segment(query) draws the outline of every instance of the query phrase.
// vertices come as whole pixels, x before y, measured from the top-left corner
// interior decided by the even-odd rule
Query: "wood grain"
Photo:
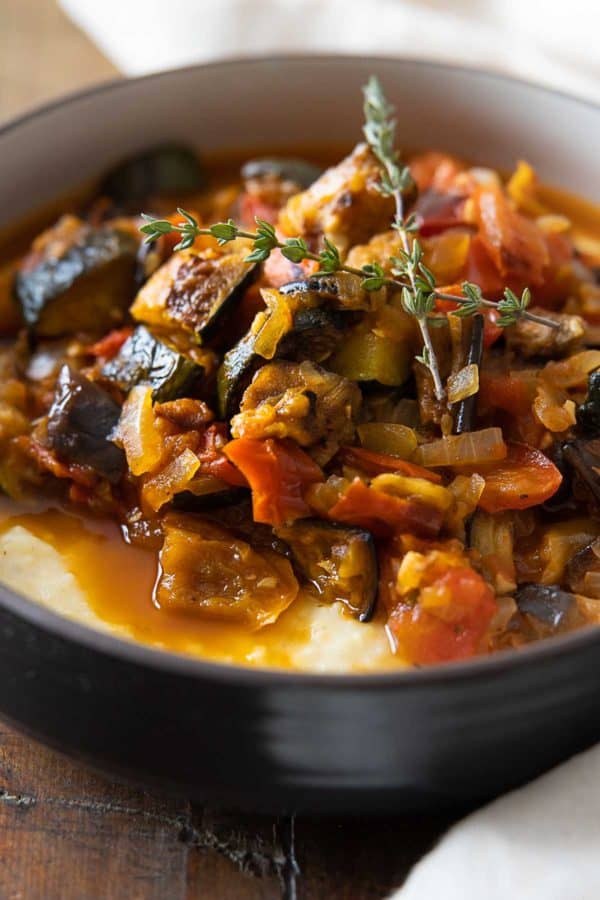
[[[105,900],[187,900],[204,898],[223,900],[379,900],[402,881],[411,865],[426,851],[447,823],[441,819],[408,818],[334,821],[296,820],[293,841],[290,822],[203,809],[179,800],[118,785],[25,738],[5,726],[0,727],[0,896],[5,900],[79,900],[96,897]]]
[[[193,900],[379,900],[402,881],[411,866],[431,844],[446,824],[443,820],[396,819],[344,821],[283,821],[205,810],[184,802],[118,785],[0,725],[0,899],[10,900]],[[61,94],[119,74],[114,68],[49,0],[0,0],[0,121]]]

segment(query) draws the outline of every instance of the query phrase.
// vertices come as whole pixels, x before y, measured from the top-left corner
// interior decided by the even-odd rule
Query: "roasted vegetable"
[[[453,410],[453,434],[457,435],[472,431],[474,427],[477,404],[477,391],[456,403]],[[484,319],[480,313],[473,317],[469,348],[466,358],[466,366],[477,366],[477,373],[481,365],[483,350],[483,341]]]
[[[310,362],[297,363],[278,361],[266,365],[259,369],[243,396],[239,414],[231,420],[231,430],[234,437],[264,438],[268,437],[291,438],[304,448],[320,444],[330,448],[349,441],[354,434],[356,417],[361,401],[360,391],[355,384]]]
[[[276,532],[290,548],[294,564],[303,577],[312,584],[321,600],[327,603],[342,602],[362,622],[368,621],[373,615],[377,596],[378,580],[377,560],[373,538],[368,531],[330,524],[316,519],[304,519],[287,526],[277,527]]]
[[[600,598],[600,540],[597,538],[574,555],[568,563],[566,574],[568,586],[573,592],[590,597]]]
[[[367,292],[362,287],[362,279],[356,275],[344,272],[322,275],[317,275],[304,279],[290,282],[279,288],[280,293],[286,296],[301,297],[307,298],[303,301],[311,306],[324,305],[347,311],[371,311],[380,299],[380,292]]]
[[[93,382],[71,369],[68,365],[64,365],[59,374],[53,403],[48,413],[47,432],[49,446],[63,459],[69,462],[88,467],[112,483],[118,482],[125,471],[125,453],[110,440],[119,419],[122,410],[113,399]]]
[[[421,479],[405,478],[404,482],[412,482],[413,492],[403,491],[404,496],[399,496],[384,483],[367,485],[359,476],[351,480],[332,476],[325,482],[311,485],[305,493],[305,499],[315,514],[334,522],[347,524],[368,530],[378,537],[389,537],[395,533],[410,532],[429,537],[438,535],[444,518],[444,511],[440,506],[429,502],[430,496],[422,497],[422,491],[430,492],[431,487],[446,490]],[[378,476],[383,479],[389,476]]]
[[[519,611],[524,614],[535,619],[542,626],[551,632],[562,630],[569,624],[577,620],[578,614],[576,600],[573,594],[563,590],[557,585],[545,585],[531,583],[520,586],[514,595]]]
[[[26,325],[38,336],[51,337],[83,331],[102,333],[122,321],[134,294],[134,280],[137,243],[131,234],[109,227],[93,229],[83,225],[66,249],[60,248],[54,256],[55,248],[51,241],[41,255],[34,253],[17,275],[15,282],[15,290]]]
[[[301,189],[306,189],[321,175],[322,169],[313,164],[301,159],[290,157],[260,157],[246,161],[241,169],[241,175],[244,180],[272,177],[291,182]]]
[[[294,441],[282,441],[270,439],[260,441],[250,438],[241,438],[228,443],[224,449],[226,455],[246,478],[252,491],[253,517],[256,522],[274,525],[281,525],[310,514],[310,509],[304,498],[304,493],[308,486],[323,479],[322,470]]]
[[[561,473],[547,456],[537,449],[518,443],[509,443],[506,458],[479,469],[485,480],[485,486],[479,502],[480,507],[490,513],[512,510],[526,509],[543,503],[553,496],[559,488],[562,480]]]
[[[153,335],[143,326],[138,326],[119,351],[101,370],[101,377],[115,384],[124,392],[128,392],[136,385],[149,385],[152,389],[153,400],[160,402],[174,399],[179,396],[192,394],[203,374],[203,368]]]
[[[218,410],[221,417],[229,419],[238,411],[243,394],[250,383],[254,374],[265,361],[254,351],[254,335],[250,332],[231,349],[225,354],[217,375],[217,388]]]
[[[417,541],[409,535],[399,535],[392,540],[386,549],[381,569],[380,594],[389,612],[388,627],[398,643],[400,653],[408,662],[420,665],[470,657],[485,650],[485,637],[497,608],[493,591],[477,571],[472,568],[459,541],[449,541],[432,546],[424,542]]]
[[[133,317],[139,321],[166,331],[180,329],[205,341],[211,339],[224,326],[229,315],[234,313],[237,305],[258,272],[256,265],[246,262],[249,248],[245,245],[218,252],[210,249],[199,252],[192,249],[175,254],[153,274],[139,292],[131,309]]]
[[[285,233],[304,236],[325,236],[344,252],[354,244],[364,242],[377,231],[389,226],[393,213],[393,198],[386,196],[379,190],[380,170],[378,162],[366,144],[359,144],[350,155],[335,167],[329,169],[304,192],[291,198],[280,216],[280,224]]]
[[[119,164],[102,179],[99,189],[99,194],[110,198],[119,210],[137,214],[148,200],[161,195],[175,195],[197,191],[204,187],[206,182],[205,173],[196,155],[190,148],[173,145],[166,145],[157,147],[126,160]]]
[[[590,373],[588,380],[588,392],[586,400],[577,407],[576,413],[577,425],[584,433],[590,436],[600,435],[600,370]]]
[[[273,622],[294,600],[298,592],[298,584],[288,560],[268,549],[258,550],[215,523],[193,515],[171,514],[165,518],[164,527],[165,540],[160,555],[160,574],[156,591],[156,600],[161,607],[191,612],[202,616],[240,622],[252,629],[258,629]]]
[[[522,319],[506,332],[507,346],[525,359],[537,357],[548,358],[557,358],[567,356],[575,351],[582,342],[585,332],[584,320],[580,316],[564,314],[553,313],[541,308],[532,307],[531,312],[541,315],[550,320],[558,323],[558,327],[554,328],[526,319]]]
[[[600,505],[600,440],[596,439],[587,440],[578,439],[565,443],[562,447],[562,458],[570,467],[580,483],[583,487],[583,495],[585,499],[591,499],[595,506]]]

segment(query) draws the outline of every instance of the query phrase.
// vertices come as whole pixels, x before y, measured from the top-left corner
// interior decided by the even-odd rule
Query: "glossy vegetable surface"
[[[34,238],[29,250],[0,273],[0,330],[13,336],[0,356],[0,484],[16,505],[40,499],[93,521],[117,523],[133,552],[147,553],[157,582],[145,592],[149,610],[179,635],[188,626],[204,648],[213,639],[221,657],[257,661],[263,651],[287,666],[293,644],[326,669],[337,652],[360,670],[444,662],[500,651],[600,621],[600,588],[600,353],[595,336],[600,299],[589,242],[581,244],[577,221],[559,226],[530,171],[520,166],[511,179],[436,151],[409,156],[400,225],[393,191],[381,188],[383,150],[371,139],[326,170],[293,156],[264,156],[224,166],[215,174],[184,147],[160,147],[119,164],[100,184],[100,196]],[[26,331],[8,309],[12,290],[18,300]]]

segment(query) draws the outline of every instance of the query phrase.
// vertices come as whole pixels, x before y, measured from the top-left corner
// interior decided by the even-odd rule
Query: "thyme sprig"
[[[394,199],[395,211],[392,227],[399,235],[401,246],[398,256],[392,258],[392,273],[402,285],[401,301],[404,310],[416,318],[424,344],[422,354],[415,358],[428,369],[432,377],[436,399],[444,400],[444,389],[429,329],[428,319],[435,307],[435,277],[423,261],[423,251],[418,239],[414,237],[411,248],[410,236],[417,229],[414,217],[405,218],[403,192],[415,187],[409,168],[400,164],[399,154],[395,147],[396,122],[393,107],[388,103],[378,79],[372,76],[363,90],[365,123],[363,133],[371,149],[381,165],[381,178],[379,186],[381,193]]]
[[[198,236],[212,236],[221,246],[242,237],[252,242],[252,250],[247,258],[248,262],[264,262],[275,249],[294,264],[309,260],[318,263],[319,268],[315,276],[340,272],[346,272],[360,277],[362,289],[375,292],[385,287],[400,291],[403,309],[416,319],[423,341],[423,352],[416,358],[430,371],[437,399],[443,401],[445,393],[429,329],[443,323],[445,317],[433,316],[437,300],[448,300],[460,306],[450,314],[468,318],[484,308],[496,309],[500,314],[496,325],[507,328],[523,318],[551,328],[558,328],[557,321],[528,312],[532,294],[526,287],[519,298],[508,286],[502,298],[496,302],[486,299],[479,285],[466,281],[462,285],[463,296],[440,291],[433,273],[426,265],[422,246],[418,238],[418,225],[414,215],[405,215],[404,196],[415,189],[409,166],[402,165],[395,144],[396,123],[393,108],[388,102],[377,79],[372,77],[364,89],[365,137],[381,168],[381,175],[378,187],[382,194],[393,198],[395,208],[392,227],[398,234],[400,246],[397,254],[389,259],[390,278],[379,261],[368,262],[359,268],[345,264],[338,248],[325,236],[322,249],[315,254],[302,237],[292,237],[280,240],[273,225],[259,218],[255,218],[256,232],[241,228],[231,219],[203,228],[189,211],[179,208],[180,222],[159,219],[143,214],[144,224],[140,229],[149,243],[166,234],[176,233],[181,237],[174,250],[189,249]]]

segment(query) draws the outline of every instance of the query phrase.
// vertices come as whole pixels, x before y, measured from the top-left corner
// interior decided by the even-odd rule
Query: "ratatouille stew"
[[[338,163],[324,169],[327,154],[260,156],[210,167],[188,148],[165,144],[119,164],[99,181],[91,198],[72,204],[25,249],[5,240],[0,278],[0,456],[2,580],[19,569],[23,533],[50,548],[100,619],[140,639],[221,659],[258,665],[365,670],[457,660],[511,648],[600,621],[600,216],[592,205],[541,184],[526,160],[505,174],[432,149],[401,157],[395,148],[393,112],[375,78],[365,88],[364,140]],[[27,544],[37,577],[50,583],[43,557]],[[54,605],[71,587],[58,579]]]

